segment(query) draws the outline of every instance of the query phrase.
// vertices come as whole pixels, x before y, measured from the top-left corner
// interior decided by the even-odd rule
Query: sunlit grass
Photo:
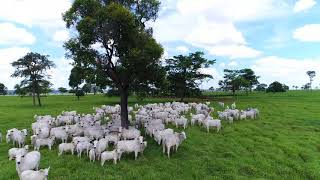
[[[320,92],[293,91],[288,93],[276,94],[257,94],[233,98],[228,98],[228,103],[236,102],[239,108],[256,107],[260,109],[261,115],[259,120],[252,121],[248,120],[230,124],[224,123],[221,133],[212,132],[208,134],[204,129],[197,126],[186,129],[187,139],[179,148],[178,152],[173,154],[170,160],[162,153],[162,147],[158,146],[152,139],[148,138],[148,146],[144,154],[135,161],[133,155],[125,155],[119,164],[115,165],[108,161],[103,168],[98,162],[90,163],[86,157],[79,159],[68,154],[58,157],[56,146],[51,152],[46,149],[41,149],[41,168],[51,167],[49,178],[58,180],[67,179],[204,179],[223,178],[221,179],[256,178],[279,179],[320,179],[320,155]],[[6,97],[0,97],[0,130],[4,134],[6,129],[15,127],[20,128],[29,128],[35,114],[42,115],[46,114],[57,115],[63,110],[76,110],[82,113],[93,113],[92,107],[104,104],[113,104],[118,102],[118,98],[111,98],[100,96],[85,96],[78,101],[72,96],[50,96],[43,99],[44,107],[32,107],[32,102],[30,98]],[[18,179],[14,161],[7,161],[7,150],[12,146],[2,143],[0,147],[0,179]],[[161,99],[149,99],[143,103],[165,101]],[[217,104],[215,99],[212,105],[218,110]],[[130,102],[137,101],[131,97]]]

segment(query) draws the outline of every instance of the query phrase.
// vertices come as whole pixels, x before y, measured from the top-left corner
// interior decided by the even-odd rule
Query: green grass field
[[[102,168],[98,162],[90,163],[86,157],[79,159],[75,156],[69,155],[57,156],[57,150],[56,146],[51,152],[46,149],[41,150],[41,168],[52,167],[48,178],[57,180],[70,179],[187,179],[254,179],[258,178],[267,179],[320,179],[320,91],[307,92],[299,91],[293,91],[282,94],[255,94],[247,96],[240,96],[235,99],[231,98],[223,99],[228,103],[236,102],[238,108],[257,107],[261,112],[260,120],[249,120],[237,122],[230,124],[224,123],[220,134],[213,131],[208,134],[202,127],[190,127],[186,130],[187,138],[179,148],[178,152],[173,154],[170,160],[162,153],[162,147],[158,146],[152,139],[148,139],[148,145],[143,156],[139,156],[136,162],[133,155],[125,155],[117,166],[109,162]],[[117,103],[119,99],[100,96],[87,96],[78,101],[72,96],[50,96],[43,99],[44,106],[40,108],[32,106],[31,98],[5,97],[0,97],[0,131],[4,134],[6,130],[13,127],[30,129],[34,114],[43,115],[47,114],[58,115],[63,110],[76,110],[82,113],[93,113],[92,106]],[[18,179],[14,161],[7,161],[7,151],[12,146],[2,142],[0,146],[0,180]],[[149,99],[143,103],[166,101],[165,99]],[[213,99],[211,104],[217,109],[217,99]],[[135,99],[130,99],[130,103],[134,103]]]

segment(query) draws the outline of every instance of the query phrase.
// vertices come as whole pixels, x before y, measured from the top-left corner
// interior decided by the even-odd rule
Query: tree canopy
[[[69,91],[67,89],[63,87],[59,87],[58,89],[60,93],[67,93]]]
[[[272,83],[271,83],[267,89],[266,92],[274,92],[272,93],[279,92],[285,92],[290,89],[289,88],[289,87],[284,84],[279,83],[281,82],[276,81]]]
[[[75,0],[72,4],[71,8],[63,15],[63,19],[66,23],[67,27],[76,31],[77,35],[65,43],[65,47],[67,51],[67,57],[74,59],[73,67],[80,69],[84,79],[91,83],[102,84],[117,87],[120,93],[121,101],[121,121],[123,127],[128,128],[128,109],[127,111],[128,92],[136,87],[150,87],[161,78],[159,76],[161,69],[159,60],[163,52],[163,48],[152,36],[152,28],[145,25],[150,21],[154,21],[157,17],[160,4],[159,0],[144,0],[140,1],[126,0]]]
[[[85,83],[82,87],[82,91],[87,94],[88,93],[90,93],[92,88],[91,84],[87,83]]]
[[[256,76],[253,70],[249,69],[233,70],[225,69],[224,72],[224,80],[219,81],[219,86],[220,84],[221,89],[227,90],[227,91],[231,90],[234,95],[236,91],[243,89],[247,91],[252,89],[255,84],[256,86],[259,82],[258,81],[259,76]]]
[[[48,59],[49,55],[42,55],[38,53],[37,53],[32,52],[28,53],[23,57],[12,63],[12,65],[15,69],[14,73],[10,76],[14,77],[18,77],[23,78],[20,87],[31,91],[33,98],[33,105],[36,105],[35,101],[35,97],[37,94],[38,104],[40,107],[41,105],[40,94],[44,91],[45,87],[48,87],[50,83],[48,80],[50,77],[46,72],[46,70],[53,68],[55,66],[53,62]]]
[[[0,83],[0,95],[6,95],[7,94],[7,90],[8,90],[6,86],[2,83]]]
[[[15,91],[15,95],[16,94],[21,97],[23,97],[27,94],[28,90],[27,88],[22,86],[23,85],[17,84],[14,86]]]
[[[316,75],[316,72],[314,71],[307,71],[307,73],[305,73],[309,76],[310,82],[310,89],[312,89],[312,85],[313,79]]]
[[[255,90],[258,91],[266,91],[266,90],[268,86],[267,84],[261,83],[263,84],[259,84],[257,85]]]
[[[247,82],[244,87],[249,89],[251,91],[253,87],[254,86],[258,84],[259,84],[258,78],[259,79],[260,77],[255,75],[254,71],[251,69],[245,68],[247,69],[243,69],[239,70],[239,76],[240,76]]]
[[[205,53],[201,52],[190,53],[190,54],[186,56],[183,55],[175,56],[172,58],[166,60],[165,70],[167,71],[167,78],[169,82],[169,92],[174,95],[181,98],[181,102],[185,98],[193,95],[197,95],[200,93],[199,84],[205,79],[210,78],[214,78],[210,75],[206,74],[201,71],[202,68],[206,68],[215,63],[215,60],[209,60],[203,57]]]

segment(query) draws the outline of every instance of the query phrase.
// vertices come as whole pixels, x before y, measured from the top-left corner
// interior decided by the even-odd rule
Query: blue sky
[[[204,51],[208,59],[217,59],[217,63],[211,67],[201,70],[212,75],[215,79],[203,83],[200,87],[205,88],[212,86],[217,87],[217,82],[223,77],[223,69],[230,69],[251,68],[261,77],[259,82],[268,84],[276,80],[285,83],[290,86],[295,85],[301,86],[309,81],[305,71],[314,70],[318,73],[313,84],[320,87],[320,10],[320,4],[314,0],[187,0],[163,0],[158,20],[150,25],[154,27],[154,36],[165,48],[164,58],[180,54],[187,54],[194,51]],[[54,61],[58,67],[50,71],[55,88],[62,86],[67,87],[70,70],[70,60],[65,59],[64,55],[65,51],[62,47],[63,43],[70,36],[60,15],[70,7],[70,1],[64,0],[0,0],[0,81],[11,89],[20,80],[9,77],[13,70],[10,63],[26,54],[27,52],[32,51],[50,55],[50,59]]]

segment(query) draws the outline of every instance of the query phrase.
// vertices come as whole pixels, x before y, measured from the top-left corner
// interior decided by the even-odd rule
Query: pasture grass
[[[68,179],[84,180],[89,179],[258,179],[320,179],[320,110],[320,91],[307,92],[303,91],[291,91],[286,93],[274,94],[257,93],[247,96],[230,97],[223,100],[230,105],[234,100],[239,108],[256,107],[262,112],[259,120],[248,120],[237,122],[233,124],[224,123],[221,133],[217,133],[213,130],[208,134],[204,128],[196,126],[186,128],[187,139],[179,148],[178,153],[173,153],[170,160],[162,152],[162,147],[158,146],[151,138],[147,138],[148,144],[144,154],[135,161],[133,154],[123,156],[122,161],[115,165],[108,161],[103,168],[98,162],[92,163],[85,156],[81,159],[69,154],[58,157],[56,145],[51,152],[46,149],[41,149],[41,168],[51,167],[49,175],[49,179],[63,180]],[[33,107],[31,98],[6,97],[0,97],[0,131],[4,134],[6,130],[13,127],[30,129],[34,114],[43,115],[48,114],[56,116],[64,110],[76,110],[81,113],[93,113],[92,107],[107,104],[114,104],[118,102],[118,98],[114,97],[110,98],[98,95],[82,97],[79,102],[74,96],[50,96],[43,98],[43,107]],[[0,179],[18,179],[14,161],[8,161],[7,150],[13,146],[2,142],[0,146]],[[143,103],[169,101],[169,99],[148,99]],[[218,99],[212,99],[212,106],[219,110],[217,103]],[[135,98],[130,98],[130,103],[136,103]]]

